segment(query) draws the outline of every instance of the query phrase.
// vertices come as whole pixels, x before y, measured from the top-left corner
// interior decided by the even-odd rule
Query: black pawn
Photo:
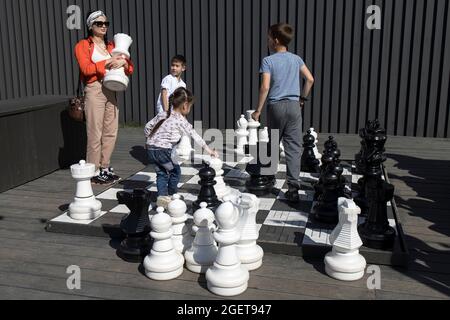
[[[328,224],[337,224],[339,216],[337,201],[338,203],[338,198],[344,195],[343,192],[342,180],[341,178],[343,171],[342,167],[337,164],[333,165],[329,165],[323,177],[322,183],[322,194],[319,196],[318,201],[314,208],[314,213],[316,221],[322,222]]]
[[[387,214],[387,202],[392,200],[394,193],[394,186],[382,180],[375,177],[370,177],[366,182],[367,197],[368,203],[368,216],[365,222],[358,227],[359,234],[365,246],[371,248],[385,250],[393,247],[395,239],[396,233],[394,228],[390,227]]]
[[[149,233],[151,230],[148,211],[151,200],[150,199],[151,193],[145,189],[136,189],[132,192],[119,191],[117,194],[118,203],[126,205],[129,209],[130,213],[122,219],[120,226],[121,229],[126,236],[117,250],[118,256],[129,262],[142,262],[142,259],[149,253],[150,247],[150,242]]]
[[[250,176],[249,180],[246,183],[246,188],[248,192],[254,194],[258,196],[263,196],[271,193],[275,184],[275,176],[267,173],[271,171],[270,168],[272,163],[271,161],[263,166],[261,163],[260,154],[265,151],[270,159],[271,151],[268,143],[264,143],[258,142],[255,148],[251,148],[252,154],[254,160],[248,163],[246,167],[246,171]]]
[[[217,183],[214,179],[216,175],[215,170],[205,163],[203,168],[199,172],[200,179],[199,183],[201,186],[198,198],[193,204],[193,208],[194,212],[199,209],[202,202],[206,202],[208,206],[206,206],[214,212],[221,203],[218,199],[215,191],[214,186]]]
[[[306,134],[303,138],[304,143],[303,144],[303,151],[301,159],[301,169],[303,172],[314,173],[319,173],[320,171],[319,164],[320,164],[319,160],[316,159],[314,152],[315,144],[315,140],[314,136],[311,135],[311,131],[309,129]]]

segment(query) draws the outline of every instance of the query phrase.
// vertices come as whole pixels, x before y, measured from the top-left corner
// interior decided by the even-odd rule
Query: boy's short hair
[[[294,37],[294,30],[292,26],[286,23],[277,23],[279,24],[272,25],[269,29],[269,35],[270,35],[272,39],[278,39],[281,45],[286,46],[286,48]]]
[[[180,54],[176,55],[171,59],[171,64],[175,62],[179,62],[180,63],[184,66],[186,65],[186,58],[182,55],[178,55]]]

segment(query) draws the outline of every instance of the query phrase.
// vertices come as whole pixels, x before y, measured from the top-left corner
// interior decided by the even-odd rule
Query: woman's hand
[[[216,149],[212,149],[212,151],[207,145],[205,149],[207,151],[210,156],[214,158],[218,158],[219,156],[218,151],[217,153]]]
[[[118,69],[128,64],[126,60],[121,56],[117,56],[107,60],[106,63],[105,67],[108,69]]]

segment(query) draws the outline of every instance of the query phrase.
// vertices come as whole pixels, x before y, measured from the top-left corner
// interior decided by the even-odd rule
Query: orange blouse
[[[91,83],[100,80],[105,76],[106,70],[105,66],[106,64],[106,60],[95,63],[92,60],[93,48],[94,44],[91,37],[87,38],[89,39],[84,39],[78,42],[75,48],[75,55],[79,65],[80,69],[81,76],[84,83]],[[134,70],[134,66],[130,59],[127,59],[128,64],[128,68],[125,69],[125,72],[128,76],[132,74]],[[109,42],[107,46],[108,53],[111,53],[115,46],[113,42]]]

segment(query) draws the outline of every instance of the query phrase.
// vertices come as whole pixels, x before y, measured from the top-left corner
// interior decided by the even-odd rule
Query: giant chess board
[[[306,258],[322,258],[331,248],[329,238],[334,226],[320,223],[314,219],[313,183],[318,180],[318,175],[301,172],[302,189],[300,193],[300,202],[296,204],[289,203],[283,195],[287,191],[286,174],[286,163],[281,159],[275,185],[270,194],[260,197],[260,209],[257,215],[257,222],[259,230],[259,244],[266,252],[302,256]],[[125,190],[130,191],[136,188],[145,188],[152,192],[152,200],[154,206],[156,201],[156,175],[150,166],[145,169],[119,182],[95,197],[102,202],[102,215],[93,221],[74,221],[64,212],[47,223],[46,230],[52,232],[94,236],[101,236],[114,238],[123,236],[119,226],[122,218],[130,212],[125,205],[119,205],[116,196],[117,192]],[[405,243],[400,221],[399,222],[395,201],[388,203],[389,224],[396,230],[397,235],[394,247],[390,250],[377,250],[364,247],[359,250],[369,264],[400,265],[406,266],[408,259],[408,253]],[[191,218],[187,221],[192,224],[192,202],[196,200],[200,189],[198,172],[202,165],[198,164],[184,163],[181,169],[182,176],[179,185],[179,194],[182,195],[189,209],[188,213]],[[227,185],[242,192],[246,192],[245,183],[249,175],[245,171],[246,164],[253,158],[243,156],[238,162],[224,162],[224,179]],[[362,176],[355,174],[354,166],[351,161],[342,161],[345,176],[348,183],[346,187],[352,190],[354,196],[357,191],[357,181]],[[364,222],[364,217],[359,217],[359,223]],[[384,169],[384,180],[388,175]]]

